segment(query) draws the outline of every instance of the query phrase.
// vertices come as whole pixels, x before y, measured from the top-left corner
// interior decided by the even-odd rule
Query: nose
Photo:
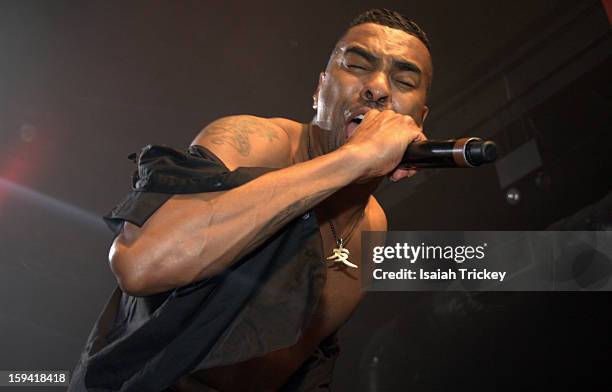
[[[366,81],[361,92],[361,98],[368,103],[384,107],[390,105],[390,89],[388,80],[386,74],[383,72],[378,72],[371,75],[371,77]]]

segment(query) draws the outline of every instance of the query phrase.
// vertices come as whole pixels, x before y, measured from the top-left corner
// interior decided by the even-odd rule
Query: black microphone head
[[[478,166],[485,163],[489,163],[495,161],[497,158],[497,149],[496,144],[492,141],[476,141],[476,140],[468,143],[466,150],[466,157],[469,163],[474,166]]]
[[[495,161],[497,158],[497,148],[496,144],[492,141],[488,140],[483,143],[481,148],[482,152],[483,159],[483,163],[487,163]]]

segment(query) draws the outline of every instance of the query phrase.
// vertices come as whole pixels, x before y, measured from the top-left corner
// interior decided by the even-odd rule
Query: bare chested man
[[[271,167],[279,169],[229,191],[174,196],[155,212],[141,228],[126,222],[122,232],[114,241],[110,255],[111,267],[122,289],[129,294],[140,296],[163,292],[220,273],[245,254],[255,249],[286,223],[312,209],[316,212],[325,255],[330,255],[342,239],[344,248],[350,248],[350,262],[360,266],[360,233],[365,230],[387,230],[386,216],[372,193],[385,175],[396,181],[412,175],[413,171],[397,168],[408,143],[424,139],[422,125],[427,113],[426,98],[432,75],[431,59],[426,38],[418,26],[393,12],[373,10],[359,16],[337,44],[326,68],[320,75],[312,103],[316,114],[311,124],[302,124],[288,119],[235,116],[220,119],[205,127],[193,142],[214,152],[230,170],[240,167]],[[195,387],[197,381],[221,391],[278,390],[312,354],[323,340],[338,330],[354,311],[362,296],[359,270],[338,262],[328,262],[327,278],[317,310],[300,340],[293,346],[271,352],[261,357],[227,366],[198,371],[175,386],[175,390],[209,390]]]

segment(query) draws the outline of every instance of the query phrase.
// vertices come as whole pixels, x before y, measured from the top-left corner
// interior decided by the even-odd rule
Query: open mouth
[[[360,124],[362,121],[364,117],[364,115],[363,114],[359,115],[355,117],[350,121],[353,122],[357,124]]]
[[[350,137],[355,131],[362,121],[364,117],[363,113],[351,119],[348,124],[346,128],[346,139],[348,140]]]

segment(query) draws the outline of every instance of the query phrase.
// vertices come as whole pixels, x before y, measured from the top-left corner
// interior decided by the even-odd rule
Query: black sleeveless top
[[[196,370],[240,362],[297,343],[315,309],[325,280],[325,267],[318,224],[314,213],[309,212],[292,221],[258,248],[234,264],[224,273],[166,292],[144,297],[133,297],[116,288],[89,335],[86,345],[74,370],[68,391],[160,391],[175,383],[179,378]],[[210,151],[203,147],[195,145],[184,151],[162,146],[149,145],[129,157],[137,162],[138,168],[132,178],[132,191],[103,219],[117,236],[125,220],[140,226],[172,195],[227,190],[241,185],[274,169],[266,168],[241,168],[231,171]]]

